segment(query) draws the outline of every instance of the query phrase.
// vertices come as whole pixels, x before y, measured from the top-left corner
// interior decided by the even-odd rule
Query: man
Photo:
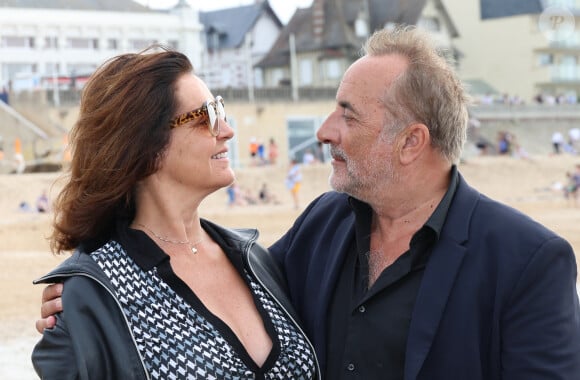
[[[576,264],[572,249],[565,241],[518,212],[486,198],[467,185],[454,166],[466,138],[468,100],[457,77],[417,30],[381,31],[371,37],[365,48],[367,54],[348,69],[337,92],[337,107],[317,132],[319,140],[330,145],[333,171],[329,182],[336,191],[328,193],[315,200],[271,251],[283,264],[293,300],[329,379],[537,379],[550,378],[577,379],[580,375],[580,317],[576,287]]]
[[[270,248],[287,275],[290,294],[307,332],[314,344],[326,379],[484,380],[577,379],[580,373],[580,311],[576,289],[576,265],[573,250],[565,240],[518,212],[488,198],[467,185],[455,166],[466,138],[468,100],[457,77],[420,31],[410,28],[376,32],[365,45],[365,54],[346,71],[337,93],[337,107],[317,132],[319,140],[330,146],[333,170],[330,181],[336,192],[325,193],[310,204],[286,235]],[[45,302],[43,316],[58,310],[54,300]],[[58,287],[46,289],[44,299],[52,298]],[[37,321],[37,329],[47,326],[47,319]]]

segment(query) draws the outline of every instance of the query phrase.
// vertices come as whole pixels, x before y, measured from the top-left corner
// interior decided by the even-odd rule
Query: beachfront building
[[[16,158],[25,160],[27,166],[42,165],[45,161],[58,162],[63,159],[68,127],[72,124],[66,120],[74,117],[79,91],[91,73],[108,58],[124,53],[141,51],[153,43],[158,43],[185,53],[196,67],[200,67],[203,48],[202,37],[203,25],[199,22],[198,11],[190,7],[185,0],[180,0],[173,9],[162,11],[155,11],[129,0],[0,0],[0,93],[7,102],[0,102],[0,173],[18,170]],[[13,109],[15,103],[21,104]]]
[[[347,67],[358,58],[363,42],[373,31],[398,24],[416,25],[427,30],[433,35],[441,49],[449,52],[451,58],[457,59],[459,55],[453,44],[453,39],[460,35],[442,0],[410,0],[403,2],[396,0],[314,0],[310,8],[298,9],[285,27],[271,50],[255,67],[262,68],[266,86],[285,86],[293,88],[295,97],[306,89],[328,88],[333,93]]]
[[[547,41],[543,45],[534,49],[534,55],[535,61],[534,68],[537,74],[534,84],[537,93],[554,97],[558,102],[577,103],[580,93],[580,0],[553,0],[547,3],[543,14],[535,15],[536,25]]]
[[[477,91],[478,99],[485,103],[491,101],[492,97],[497,101],[518,99],[532,103],[540,93],[552,103],[559,98],[562,101],[574,101],[580,93],[580,11],[580,0],[551,0],[547,1],[535,0],[524,1],[518,0],[482,0],[476,1],[446,0],[449,10],[461,31],[461,35],[456,41],[457,46],[464,54],[460,69],[460,75],[465,82],[477,84],[472,88]]]
[[[206,48],[203,53],[201,68],[198,72],[210,88],[242,88],[263,87],[262,73],[259,67],[254,69],[253,64],[261,60],[270,49],[277,38],[283,26],[281,21],[266,0],[258,0],[251,4],[200,13],[200,21],[204,27],[204,40]]]
[[[198,11],[190,7],[185,0],[181,0],[174,8],[167,11],[155,11],[130,0],[91,1],[87,0],[0,0],[0,88],[5,87],[14,92],[40,88],[53,88],[56,84],[63,89],[80,87],[93,70],[108,58],[122,53],[139,51],[156,42],[181,51],[187,55],[196,67],[200,65],[203,48],[201,42],[203,25],[199,22]]]

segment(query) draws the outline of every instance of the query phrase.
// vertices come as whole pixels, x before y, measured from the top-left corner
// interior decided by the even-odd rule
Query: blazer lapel
[[[433,252],[425,271],[421,286],[417,296],[408,335],[405,365],[405,380],[415,379],[429,351],[436,332],[455,279],[465,253],[465,248],[450,241],[440,242],[437,249]]]
[[[327,255],[328,261],[324,265],[325,269],[322,273],[320,289],[324,290],[320,293],[320,297],[318,301],[321,306],[319,309],[324,316],[318,315],[316,319],[321,325],[316,327],[326,331],[326,315],[331,298],[336,286],[336,282],[341,268],[346,257],[351,240],[354,238],[354,215],[350,214],[342,220],[340,224],[337,226],[335,236],[329,243],[327,247],[329,254]]]
[[[354,235],[354,215],[351,214],[343,218],[340,224],[336,227],[335,232],[326,242],[318,248],[323,251],[328,253],[322,256],[325,260],[317,263],[316,267],[321,269],[319,273],[319,285],[315,287],[322,290],[315,298],[315,291],[311,294],[312,299],[309,304],[310,309],[313,314],[312,340],[315,346],[320,366],[325,369],[326,363],[327,320],[328,308],[334,291],[336,287],[336,282],[341,268],[348,251],[350,241]]]
[[[432,344],[459,270],[467,250],[463,244],[467,240],[469,220],[479,197],[479,193],[467,185],[460,175],[459,185],[449,212],[439,240],[428,261],[415,303],[407,341],[405,367],[405,380],[415,380],[418,375]]]

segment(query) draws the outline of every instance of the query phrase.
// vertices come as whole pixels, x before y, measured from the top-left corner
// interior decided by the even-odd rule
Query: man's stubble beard
[[[340,169],[341,173],[337,175],[336,169],[333,167],[329,180],[329,184],[335,191],[347,194],[363,201],[369,199],[372,195],[378,191],[382,191],[385,185],[391,185],[398,182],[391,155],[387,155],[380,158],[381,165],[375,160],[367,158],[373,156],[373,152],[369,152],[369,156],[362,162],[357,162],[351,159],[339,148],[331,147],[331,152],[334,157],[338,157],[344,161],[344,166]]]

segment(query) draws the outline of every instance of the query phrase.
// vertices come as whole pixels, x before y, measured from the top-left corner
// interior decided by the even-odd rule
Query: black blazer
[[[459,184],[440,236],[428,261],[413,311],[406,349],[405,380],[447,380],[451,379],[488,380],[580,379],[580,311],[576,286],[577,269],[574,253],[568,242],[516,210],[488,198],[469,186],[460,175]],[[270,250],[284,268],[292,300],[316,349],[323,372],[326,361],[326,332],[327,311],[340,267],[354,233],[354,215],[345,194],[328,192],[313,201],[290,229]]]

